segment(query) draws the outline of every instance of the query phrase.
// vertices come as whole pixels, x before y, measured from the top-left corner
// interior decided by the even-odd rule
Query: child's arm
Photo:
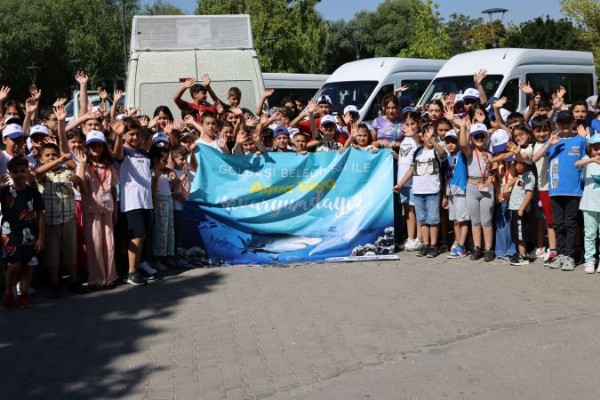
[[[576,161],[574,165],[579,168],[581,168],[588,164],[593,163],[595,163],[600,164],[600,156],[595,157],[583,158],[581,159]]]
[[[213,102],[218,103],[216,102],[222,103],[221,99],[219,98],[213,90],[211,86],[211,79],[209,74],[207,73],[206,73],[202,75],[202,83],[203,85],[206,89],[211,98],[212,98]]]
[[[116,186],[112,186],[111,189],[111,194],[113,201],[114,208],[113,211],[112,218],[113,222],[113,226],[116,226],[118,219],[118,198],[117,193]]]
[[[123,145],[123,136],[125,132],[125,127],[122,121],[111,121],[111,128],[115,135],[115,141],[113,151],[113,155],[115,160],[119,162],[123,160],[124,156]]]
[[[184,102],[181,98],[185,91],[190,88],[196,83],[196,79],[193,77],[188,77],[177,90],[173,96],[173,100],[178,107],[181,108],[185,106]]]
[[[79,117],[85,115],[88,111],[88,98],[87,89],[88,77],[86,73],[82,71],[78,71],[75,77],[76,80],[79,84]]]
[[[494,102],[493,106],[495,118],[499,128],[503,129],[507,132],[511,132],[505,124],[505,122],[502,117],[500,110],[505,104],[507,102],[507,98],[508,97],[504,96]]]
[[[86,180],[87,162],[87,157],[84,151],[79,150],[74,153],[79,161],[76,167],[76,176],[80,179],[81,183],[79,188],[80,192],[85,193],[87,189],[87,185],[83,184]]]
[[[484,69],[480,69],[480,70],[475,72],[474,75],[474,83],[475,87],[478,91],[480,96],[479,100],[480,104],[485,106],[488,102],[487,95],[484,88],[482,84],[483,81],[487,75],[487,71]]]
[[[118,89],[116,89],[113,94],[113,102],[110,111],[110,121],[115,120],[116,116],[118,110],[117,109],[119,100],[121,99],[123,95],[123,91]]]
[[[459,148],[466,158],[470,158],[472,154],[472,150],[469,143],[469,139],[468,135],[469,135],[468,129],[470,128],[470,123],[466,120],[455,117],[452,122],[460,128],[459,133]]]
[[[269,97],[274,93],[274,89],[265,89],[256,107],[255,114],[256,115],[261,115],[263,111],[264,104],[268,97]]]
[[[34,247],[37,252],[41,252],[44,248],[45,238],[45,211],[43,210],[39,210],[41,211],[36,211],[36,216],[38,223],[38,237]]]
[[[521,205],[518,210],[518,217],[522,217],[525,210],[531,201],[533,197],[533,191],[528,189]]]
[[[57,128],[58,142],[60,149],[61,153],[64,154],[69,153],[69,150],[65,128],[66,112],[63,104],[58,106],[54,107],[54,113],[57,118]]]
[[[36,170],[36,175],[43,175],[47,172],[64,163],[71,159],[71,154],[64,154],[60,156],[60,157],[53,161],[49,163],[40,165]]]
[[[404,175],[393,188],[394,193],[395,192],[399,192],[400,190],[408,180],[414,173],[414,165],[411,165]]]

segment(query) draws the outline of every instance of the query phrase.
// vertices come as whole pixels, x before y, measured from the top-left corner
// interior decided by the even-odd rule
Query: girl
[[[402,179],[412,164],[414,154],[422,142],[420,134],[420,114],[416,112],[407,112],[405,117],[401,135],[402,138],[398,148],[397,173],[397,178],[398,182]],[[409,178],[398,191],[400,202],[404,209],[404,215],[406,220],[407,238],[405,245],[406,251],[416,251],[420,250],[422,246],[419,235],[411,189],[413,180]]]
[[[154,133],[155,132],[164,132],[166,126],[174,121],[173,115],[168,106],[161,105],[156,108],[154,112],[152,120],[148,123],[148,129],[152,129]]]
[[[386,147],[396,150],[400,147],[400,143],[402,140],[402,129],[400,117],[400,106],[398,98],[393,94],[387,94],[382,101],[382,110],[384,115],[375,119],[372,124],[372,130],[371,134],[373,143],[377,140],[379,147]]]
[[[220,125],[219,133],[219,137],[220,136],[224,137],[226,141],[226,145],[230,152],[233,148],[235,144],[235,140],[234,125],[227,121],[222,121]]]
[[[116,186],[118,182],[117,172],[113,164],[113,157],[107,145],[104,134],[99,131],[92,131],[87,134],[85,151],[81,149],[75,150],[79,161],[76,172],[83,182],[81,193],[83,218],[83,231],[86,247],[88,279],[89,286],[94,289],[114,288],[117,277],[114,255],[115,251],[113,229],[117,216],[117,197]]]
[[[575,166],[584,169],[584,191],[578,208],[583,211],[584,221],[584,230],[585,272],[591,274],[595,272],[597,258],[595,257],[596,251],[596,242],[600,226],[600,203],[598,200],[600,197],[600,188],[595,178],[600,175],[600,134],[596,134],[589,139],[588,154],[582,159],[575,162]]]
[[[429,117],[435,128],[440,120],[443,116],[444,112],[444,106],[441,100],[437,99],[433,99],[429,104],[427,108],[427,114]]]
[[[486,262],[494,261],[495,255],[492,249],[493,241],[493,229],[494,187],[494,172],[498,166],[494,163],[490,163],[491,155],[487,150],[487,126],[479,123],[471,125],[469,121],[454,117],[454,123],[460,127],[459,149],[466,156],[468,176],[466,198],[468,210],[472,225],[472,236],[474,247],[470,257],[471,260],[477,260],[483,257]],[[484,251],[482,247],[482,231],[485,245]]]
[[[368,125],[361,123],[352,127],[352,133],[348,141],[347,140],[343,147],[340,151],[340,153],[344,151],[351,146],[354,148],[362,150],[367,150],[375,153],[378,149],[375,145],[371,144],[372,139],[370,133]]]
[[[174,213],[172,192],[178,189],[180,182],[175,172],[167,166],[170,155],[169,148],[162,146],[158,143],[152,146],[150,153],[150,157],[152,165],[152,186],[154,209],[153,234],[153,242],[154,268],[160,270],[166,270],[167,257],[174,256],[175,252],[174,245]]]

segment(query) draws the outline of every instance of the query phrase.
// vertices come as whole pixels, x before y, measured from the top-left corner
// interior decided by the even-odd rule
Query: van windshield
[[[377,85],[378,81],[348,81],[344,82],[332,82],[324,84],[322,88],[316,93],[315,98],[318,98],[322,95],[329,95],[333,104],[333,113],[342,114],[344,109],[347,105],[355,105],[359,110],[363,107]]]
[[[449,93],[462,94],[467,88],[471,88],[474,86],[472,74],[467,76],[442,77],[434,79],[419,102],[419,103],[424,105],[435,99],[441,99],[442,95]],[[488,99],[495,94],[503,78],[503,75],[488,75],[483,82],[484,89],[488,97]]]

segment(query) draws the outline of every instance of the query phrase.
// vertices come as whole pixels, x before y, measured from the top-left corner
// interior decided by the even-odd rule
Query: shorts
[[[551,226],[553,225],[553,221],[551,201],[549,194],[549,191],[539,191],[538,193],[542,208],[545,218],[547,226]]]
[[[440,221],[440,193],[434,193],[432,194],[413,194],[413,196],[416,216],[418,225],[437,225]]]
[[[22,244],[22,237],[20,241],[19,238],[11,238],[9,235],[9,240],[3,247],[3,258],[5,265],[12,264],[20,264],[25,267],[31,261],[33,257],[37,255],[37,252],[34,247],[35,243],[27,244]],[[19,243],[15,245],[13,243]],[[36,265],[39,265],[39,261]]]
[[[44,264],[48,267],[54,267],[62,265],[67,266],[77,265],[77,248],[76,219],[74,218],[64,223],[55,225],[45,224]]]
[[[408,186],[403,186],[398,193],[399,194],[400,204],[407,204],[415,206],[414,205],[414,199],[412,193],[412,187]]]
[[[124,213],[127,221],[127,226],[129,239],[140,238],[145,238],[150,235],[153,220],[152,209],[137,209],[135,210],[131,210]]]
[[[524,243],[528,240],[529,236],[529,231],[528,226],[529,216],[527,212],[524,212],[522,217],[518,217],[518,210],[510,210],[510,222],[511,236],[514,243]]]
[[[470,220],[467,207],[465,194],[457,194],[455,195],[451,195],[448,197],[449,209],[449,220],[453,221],[462,222],[468,221]]]

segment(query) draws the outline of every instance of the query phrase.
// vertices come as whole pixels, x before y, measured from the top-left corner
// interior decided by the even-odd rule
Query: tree
[[[510,47],[548,49],[577,50],[588,50],[588,45],[581,40],[582,31],[573,25],[571,21],[565,19],[561,19],[557,21],[546,16],[546,18],[538,17],[532,20],[523,22],[517,27],[513,26],[509,28],[504,45]]]
[[[494,47],[494,40],[499,47],[504,47],[504,40],[506,36],[506,29],[502,23],[498,20],[491,21],[493,22],[477,26],[472,31],[472,39],[467,46],[467,50],[470,51],[480,50]],[[493,24],[493,34],[491,28]]]
[[[148,4],[143,7],[141,13],[145,15],[183,15],[185,14],[183,10],[166,1],[162,0],[155,0],[152,4]]]
[[[440,58],[445,59],[449,57],[450,38],[446,30],[441,27],[439,12],[435,11],[437,5],[432,5],[432,0],[425,0],[424,3],[418,0],[413,0],[411,3],[410,14],[411,20],[414,26],[413,39],[406,48],[400,51],[399,56],[403,57],[436,58]]]
[[[562,12],[573,19],[582,29],[579,36],[581,41],[589,46],[589,48],[593,51],[596,64],[596,69],[600,72],[600,1],[596,0],[562,0]]]
[[[450,54],[453,55],[468,51],[469,46],[474,42],[473,33],[476,27],[483,25],[483,18],[473,18],[460,14],[454,13],[450,15],[450,20],[445,25],[446,30],[450,39],[449,48]]]
[[[262,68],[268,70],[272,59],[272,70],[283,72],[313,72],[317,70],[321,63],[319,56],[325,42],[327,27],[321,16],[314,8],[321,0],[298,0],[294,1],[282,0],[200,0],[197,10],[197,14],[231,14],[246,13],[251,16],[251,23],[256,47]]]

